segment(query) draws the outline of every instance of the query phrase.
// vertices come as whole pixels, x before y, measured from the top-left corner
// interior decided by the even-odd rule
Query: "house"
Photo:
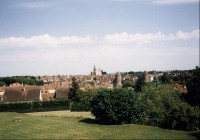
[[[0,87],[0,101],[3,101],[3,97],[5,92],[5,87]]]
[[[5,90],[5,92],[3,98],[3,102],[8,102],[25,101],[29,101],[42,100],[41,87],[39,86],[19,86],[15,87],[7,87]]]
[[[26,97],[25,93],[26,94],[23,88],[24,87],[7,87],[5,90],[5,92],[3,98],[3,102],[11,102],[20,101],[24,101],[25,99],[25,95]]]
[[[154,81],[154,80],[158,79],[158,75],[159,76],[154,69],[153,74],[150,74],[145,70],[143,74],[143,76],[145,83]]]
[[[54,99],[55,93],[51,93],[47,91],[43,92],[42,93],[42,100],[47,100]]]
[[[25,89],[26,94],[25,101],[29,101],[42,100],[41,87],[39,86],[26,86]]]
[[[183,94],[187,94],[188,90],[187,92],[187,87],[181,84],[174,84],[173,86],[174,88],[179,90],[179,92]]]
[[[62,88],[58,88],[56,91],[56,99],[64,99],[68,98],[69,90],[70,89]]]

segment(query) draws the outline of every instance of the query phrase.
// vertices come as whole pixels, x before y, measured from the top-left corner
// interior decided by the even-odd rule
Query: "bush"
[[[113,124],[132,123],[139,123],[141,122],[143,117],[144,107],[140,101],[139,102],[138,94],[135,93],[130,90],[126,89],[112,89],[114,90],[106,89],[102,89],[98,91],[97,95],[94,96],[91,101],[91,113],[95,116],[97,121],[104,124]]]
[[[143,93],[141,93],[142,102],[146,105],[145,112],[145,117],[146,119],[144,123],[147,124],[156,126],[160,126],[166,128],[172,129],[187,130],[194,130],[199,127],[199,111],[185,102],[181,100],[181,95],[178,91],[173,89],[170,85],[160,85],[156,86],[152,84],[147,84],[147,85],[143,87]]]
[[[43,111],[47,111],[64,110],[69,109],[69,100],[51,100],[47,101],[42,101],[26,102],[22,102],[8,103],[4,103],[0,104],[0,112],[14,111],[17,112],[30,112]]]
[[[78,90],[76,96],[76,100],[72,99],[70,101],[70,111],[90,111],[90,101],[93,96],[93,95],[97,94],[95,92],[87,91]]]
[[[90,106],[89,102],[71,102],[70,105],[70,111],[90,111]]]
[[[107,89],[99,90],[96,95],[92,98],[91,103],[91,111],[92,113],[100,123],[109,124],[113,124],[132,123],[150,125],[157,126],[165,128],[173,129],[188,130],[194,130],[200,128],[199,124],[200,118],[200,114],[199,107],[192,107],[187,103],[181,100],[181,95],[178,90],[174,90],[169,84],[164,85],[160,85],[149,83],[142,87],[142,92],[136,92],[126,89],[115,89],[109,90]]]
[[[186,130],[196,130],[199,126],[199,110],[196,109],[188,104],[184,102],[181,102],[169,110],[168,111],[166,114],[165,122],[162,125],[162,127],[173,129]]]

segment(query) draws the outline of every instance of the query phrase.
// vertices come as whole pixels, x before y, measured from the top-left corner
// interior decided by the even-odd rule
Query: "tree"
[[[131,71],[129,72],[128,73],[128,74],[133,75],[134,75],[136,74],[132,71]]]
[[[104,75],[108,73],[107,72],[102,70],[101,72],[103,76]]]
[[[71,100],[77,101],[78,99],[76,95],[78,90],[79,90],[79,86],[78,82],[77,82],[75,77],[72,77],[72,87],[70,89],[68,97],[69,95],[69,99],[73,99]]]
[[[7,84],[3,82],[0,82],[0,87],[3,86],[5,86]]]
[[[142,102],[140,102],[140,98],[138,98],[139,94],[135,94],[133,91],[126,89],[103,89],[99,90],[97,95],[96,95],[92,98],[90,106],[91,106],[91,112],[95,117],[98,122],[105,124],[113,124],[132,123],[138,123],[142,120],[142,113],[144,112],[144,108]]]
[[[137,92],[141,92],[142,91],[142,87],[145,83],[144,84],[144,79],[142,77],[138,77],[140,78],[136,81],[135,90]]]
[[[122,85],[123,88],[130,87],[134,88],[135,86],[135,82],[130,80],[124,80],[123,83],[123,87]]]
[[[165,71],[162,76],[160,78],[161,82],[164,83],[170,83],[170,79],[167,73]]]
[[[190,104],[194,106],[200,106],[200,68],[198,67],[195,68],[197,69],[192,70],[192,75],[190,79],[188,80],[187,80],[186,84],[188,92],[186,95],[184,95],[185,100]]]

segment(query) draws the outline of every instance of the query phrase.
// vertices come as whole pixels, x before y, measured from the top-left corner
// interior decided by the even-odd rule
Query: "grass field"
[[[191,132],[171,130],[158,128],[158,127],[129,124],[121,125],[102,125],[96,124],[89,112],[81,112],[59,111],[55,111],[51,112],[47,112],[25,113],[27,114],[8,112],[0,112],[0,139],[189,139],[197,139],[197,137],[194,137]],[[17,117],[22,117],[22,122],[13,122],[13,119]]]

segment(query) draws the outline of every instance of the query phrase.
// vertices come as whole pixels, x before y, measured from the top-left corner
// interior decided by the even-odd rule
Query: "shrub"
[[[62,110],[69,109],[69,100],[51,100],[47,101],[42,101],[26,102],[22,102],[8,103],[4,103],[0,104],[0,112],[7,111],[24,112],[28,112],[43,111],[47,111]]]
[[[139,102],[138,94],[135,93],[130,90],[126,89],[112,89],[114,90],[106,89],[102,89],[98,91],[97,95],[94,96],[91,101],[91,113],[97,118],[95,119],[101,123],[108,124],[113,124],[132,123],[140,123],[143,117],[144,107],[140,101]]]
[[[160,126],[166,128],[174,129],[187,130],[194,130],[199,127],[199,111],[185,102],[181,100],[181,94],[177,91],[179,90],[175,90],[169,85],[160,85],[156,86],[152,84],[147,84],[147,85],[143,87],[143,93],[141,93],[142,101],[145,105],[146,106],[145,111],[146,121],[143,123],[156,126]]]
[[[70,111],[90,111],[90,107],[89,102],[85,102],[81,101],[83,102],[71,102],[70,105]]]
[[[95,92],[87,91],[78,90],[76,96],[76,100],[70,100],[70,111],[90,111],[90,101],[93,96],[93,95],[97,94]]]
[[[173,129],[186,130],[196,130],[199,126],[199,111],[185,102],[180,102],[182,103],[177,104],[171,108],[171,109],[167,111],[165,121],[162,125],[162,127]]]
[[[92,98],[90,106],[91,106],[91,112],[100,123],[109,124],[113,124],[132,123],[159,126],[164,128],[186,130],[194,130],[199,128],[200,114],[199,107],[194,108],[187,103],[181,100],[180,95],[181,95],[178,90],[174,90],[169,84],[163,85],[158,85],[150,83],[142,87],[142,92],[136,92],[126,89],[102,89],[98,91],[96,95]]]

